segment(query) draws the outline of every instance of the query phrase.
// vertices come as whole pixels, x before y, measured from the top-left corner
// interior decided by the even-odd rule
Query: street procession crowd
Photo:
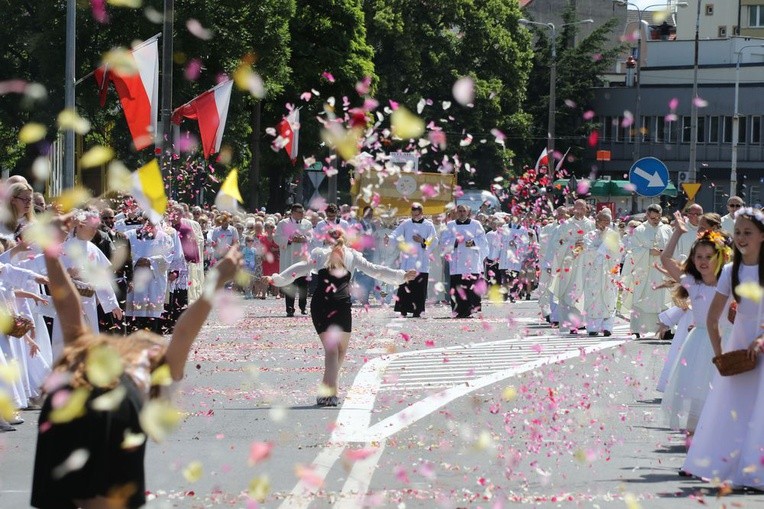
[[[3,207],[0,225],[0,306],[6,309],[0,341],[0,369],[16,366],[18,377],[0,377],[0,388],[16,409],[41,408],[32,502],[35,507],[99,507],[117,485],[131,487],[118,493],[123,506],[137,507],[144,503],[143,441],[125,448],[122,434],[141,432],[140,409],[153,399],[172,397],[192,344],[212,308],[214,292],[224,288],[242,293],[245,299],[283,299],[286,316],[308,313],[325,349],[325,369],[316,402],[320,406],[338,406],[339,375],[352,332],[352,305],[386,304],[405,317],[422,318],[429,306],[449,305],[455,320],[479,316],[482,300],[515,302],[537,294],[540,315],[563,334],[612,335],[617,315],[628,320],[633,338],[674,338],[657,387],[670,428],[688,433],[688,456],[680,473],[764,490],[760,466],[764,442],[764,379],[761,366],[727,377],[716,371],[723,353],[743,350],[742,356],[752,361],[761,351],[764,214],[735,195],[728,200],[728,214],[722,217],[693,203],[670,216],[657,204],[636,217],[615,217],[608,207],[594,212],[583,199],[545,211],[505,213],[461,204],[428,219],[421,203],[412,202],[405,218],[387,209],[329,204],[316,211],[295,203],[282,213],[237,213],[170,202],[163,217],[142,208],[129,195],[68,211],[49,204],[22,177],[11,177],[2,184]],[[83,466],[59,476],[57,468],[78,449],[91,451]],[[78,393],[90,408],[61,419],[61,411]],[[24,422],[18,413],[0,412],[0,433]],[[105,377],[100,369],[113,354],[122,368]],[[121,387],[121,396],[107,405],[103,399]],[[160,368],[170,370],[165,378],[154,376]]]

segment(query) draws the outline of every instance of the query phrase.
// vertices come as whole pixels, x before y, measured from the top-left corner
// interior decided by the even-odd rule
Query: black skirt
[[[352,329],[352,320],[350,290],[350,274],[336,275],[325,269],[321,269],[315,277],[317,281],[317,286],[310,303],[311,317],[316,333],[321,334],[333,326],[339,328],[346,333],[350,333]]]
[[[72,501],[101,497],[105,497],[121,501],[117,505],[136,509],[146,504],[144,466],[145,444],[129,449],[122,448],[126,430],[133,434],[142,432],[139,419],[142,400],[139,390],[129,376],[122,375],[120,382],[127,390],[127,394],[118,407],[111,411],[95,411],[90,406],[93,399],[108,391],[101,389],[93,390],[86,404],[86,413],[81,417],[64,423],[54,424],[49,419],[52,408],[52,400],[70,387],[62,387],[47,396],[40,413],[32,490],[31,506],[43,509],[74,509],[78,506]],[[64,466],[73,453],[82,450],[88,455],[83,467],[75,469]]]

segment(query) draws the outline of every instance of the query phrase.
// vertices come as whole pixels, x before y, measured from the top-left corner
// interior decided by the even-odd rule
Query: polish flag
[[[278,124],[277,129],[280,137],[285,140],[284,149],[288,154],[292,163],[295,164],[298,155],[299,133],[300,126],[299,123],[299,108],[296,108]]]
[[[157,122],[159,70],[158,61],[158,38],[154,37],[131,50],[131,55],[135,62],[135,68],[137,72],[127,73],[109,69],[105,66],[99,67],[95,72],[95,78],[99,87],[101,108],[105,105],[109,82],[113,83],[118,94],[136,150],[141,150],[154,144]]]
[[[545,147],[542,152],[537,161],[535,166],[535,170],[538,172],[539,168],[542,166],[549,166],[549,161],[547,148]]]
[[[198,96],[191,101],[176,109],[172,115],[172,122],[178,125],[182,122],[183,118],[194,119],[198,121],[204,155],[205,159],[209,159],[210,155],[220,151],[229,107],[233,81],[227,80]]]

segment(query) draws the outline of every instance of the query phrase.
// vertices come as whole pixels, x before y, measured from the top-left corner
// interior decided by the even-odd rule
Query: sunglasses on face
[[[743,206],[739,204],[728,204],[728,207],[733,208],[740,208]]]

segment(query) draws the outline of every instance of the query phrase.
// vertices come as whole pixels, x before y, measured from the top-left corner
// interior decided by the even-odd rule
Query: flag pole
[[[76,47],[76,0],[67,0],[66,9],[66,35],[65,48],[66,52],[65,73],[65,109],[75,111],[75,71],[76,63],[75,59]],[[73,129],[70,125],[64,132],[64,166],[62,178],[62,189],[69,189],[74,187],[75,169],[75,134]]]
[[[173,79],[172,75],[173,53],[174,0],[164,0],[164,11],[162,55],[162,74],[161,85],[162,89],[161,104],[161,125],[158,142],[155,151],[160,157],[160,162],[163,181],[168,188],[170,197],[173,197],[172,160],[172,150],[171,146],[172,140],[171,128]]]

